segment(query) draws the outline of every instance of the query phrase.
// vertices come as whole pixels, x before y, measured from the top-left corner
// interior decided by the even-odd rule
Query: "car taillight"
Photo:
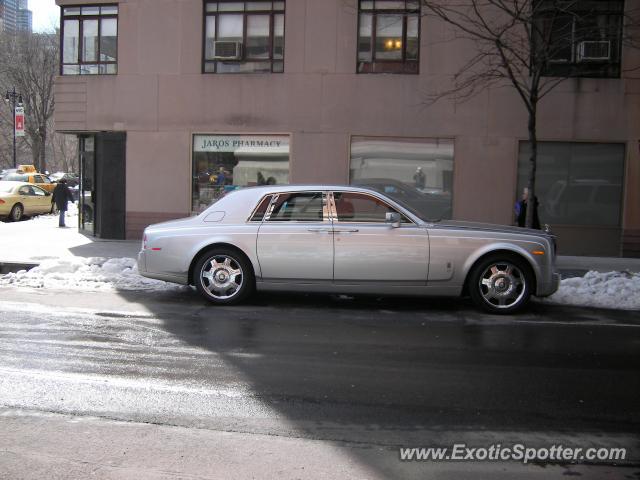
[[[4,204],[6,202],[4,200],[0,199],[0,204]]]

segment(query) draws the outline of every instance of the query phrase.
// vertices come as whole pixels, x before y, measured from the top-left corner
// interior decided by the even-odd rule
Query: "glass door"
[[[95,227],[96,198],[95,185],[96,187],[95,150],[95,140],[94,136],[81,136],[79,140],[80,170],[79,199],[79,224],[80,230],[88,234],[93,235],[97,234]]]

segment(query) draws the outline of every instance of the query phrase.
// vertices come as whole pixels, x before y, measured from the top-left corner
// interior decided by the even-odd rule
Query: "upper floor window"
[[[620,77],[623,16],[624,12],[624,0],[585,0],[563,4],[553,0],[538,0],[536,4],[533,59],[545,62],[544,71],[547,76],[572,77],[614,77]]]
[[[257,1],[205,1],[204,54],[203,72],[208,73],[280,73],[284,71],[284,34],[285,2],[261,0]]]
[[[105,74],[117,74],[117,29],[118,5],[92,5],[90,6],[62,7],[61,32],[62,41],[61,62],[61,74],[66,75]]]
[[[358,73],[419,73],[420,4],[419,0],[386,1],[378,0],[359,0],[358,53]]]

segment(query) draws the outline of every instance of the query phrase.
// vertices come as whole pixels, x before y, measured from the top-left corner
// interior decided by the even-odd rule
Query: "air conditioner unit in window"
[[[240,60],[242,57],[242,42],[226,41],[215,41],[213,45],[213,59],[218,60],[227,61]]]
[[[583,41],[578,44],[578,62],[593,61],[607,61],[611,59],[611,42],[607,40],[603,41]]]

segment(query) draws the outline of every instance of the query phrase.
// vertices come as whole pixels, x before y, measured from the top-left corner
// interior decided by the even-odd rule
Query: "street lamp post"
[[[16,168],[17,164],[16,163],[16,111],[16,105],[21,105],[23,100],[21,94],[16,92],[14,86],[12,91],[7,91],[5,97],[5,101],[7,104],[11,103],[11,107],[13,128],[13,168]]]

